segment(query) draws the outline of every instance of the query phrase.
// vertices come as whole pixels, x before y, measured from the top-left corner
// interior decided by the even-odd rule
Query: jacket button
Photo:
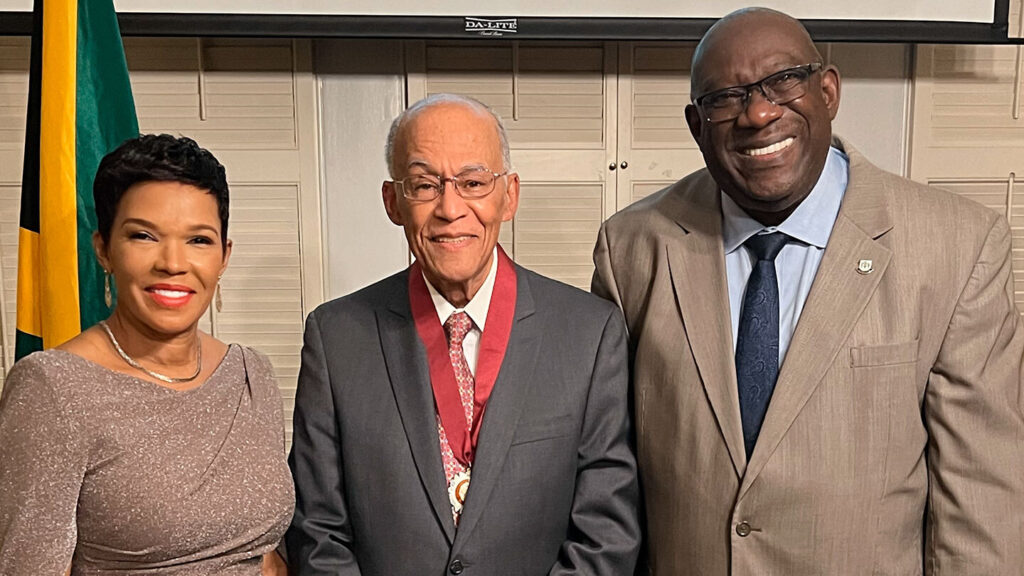
[[[456,559],[450,565],[449,569],[450,573],[456,576],[460,575],[463,572],[464,568],[463,564],[460,560]]]
[[[746,522],[740,522],[736,527],[736,533],[741,537],[746,537],[751,533],[751,529],[750,525]]]

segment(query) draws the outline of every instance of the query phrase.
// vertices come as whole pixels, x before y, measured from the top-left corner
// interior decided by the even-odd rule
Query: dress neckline
[[[159,389],[171,394],[181,395],[195,393],[206,388],[209,382],[215,379],[219,374],[234,350],[240,349],[240,345],[230,342],[226,351],[223,356],[219,359],[216,367],[203,382],[196,386],[183,390],[179,390],[124,372],[111,369],[76,353],[55,348],[46,351],[74,358],[79,362],[98,370],[140,383],[149,387]]]

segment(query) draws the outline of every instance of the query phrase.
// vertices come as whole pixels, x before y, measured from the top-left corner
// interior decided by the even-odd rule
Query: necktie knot
[[[785,234],[780,232],[774,232],[767,234],[757,234],[747,239],[744,243],[752,253],[758,261],[773,261],[787,242],[789,237]]]
[[[449,316],[444,325],[445,332],[451,346],[452,345],[461,345],[466,335],[472,327],[472,321],[468,314],[464,312],[455,312]]]

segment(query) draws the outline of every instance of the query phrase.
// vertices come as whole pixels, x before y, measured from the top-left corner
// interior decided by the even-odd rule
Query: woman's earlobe
[[[107,245],[98,231],[95,231],[92,236],[92,243],[97,260],[106,273],[110,273],[109,259],[107,255]]]

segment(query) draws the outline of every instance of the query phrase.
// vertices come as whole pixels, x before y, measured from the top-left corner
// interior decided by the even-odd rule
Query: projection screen
[[[733,10],[753,3],[779,9],[805,21],[817,40],[938,41],[1006,42],[1010,0],[715,0],[591,0],[575,3],[540,0],[507,0],[503,2],[472,0],[439,0],[428,3],[418,0],[151,0],[114,0],[125,34],[207,34],[260,35],[459,37],[470,34],[524,38],[680,39],[699,36],[711,21]],[[32,10],[32,0],[0,0],[0,33],[14,33]]]
[[[333,15],[412,16],[464,16],[497,17],[503,16],[571,18],[586,17],[677,18],[717,18],[735,9],[750,5],[750,1],[734,0],[690,0],[684,3],[677,0],[590,0],[584,3],[560,3],[547,0],[517,0],[483,3],[478,0],[445,0],[427,3],[417,0],[330,0],[178,0],[170,3],[164,0],[115,0],[115,7],[120,12],[191,14]],[[776,0],[757,3],[781,10],[802,19],[889,20],[992,23],[996,0],[860,0],[856,1]],[[0,0],[0,11],[31,11],[32,0]]]

